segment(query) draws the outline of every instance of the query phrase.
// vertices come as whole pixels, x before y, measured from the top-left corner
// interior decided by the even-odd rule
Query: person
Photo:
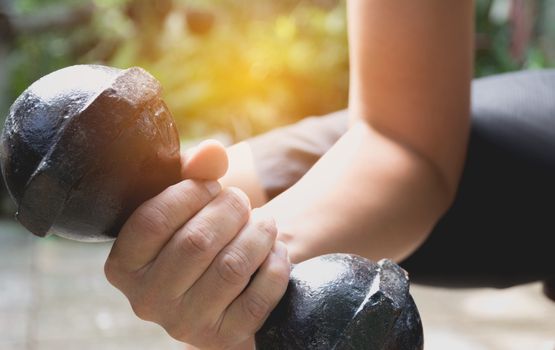
[[[474,98],[484,96],[477,111],[475,100],[471,125],[471,80],[473,69],[473,1],[408,1],[348,0],[350,54],[350,91],[348,111],[303,121],[227,148],[209,140],[183,154],[183,180],[140,206],[124,225],[105,265],[106,278],[126,295],[138,317],[160,324],[173,337],[188,344],[187,349],[254,349],[252,338],[286,290],[291,263],[330,252],[354,253],[374,260],[386,257],[401,263],[414,279],[437,284],[506,286],[555,276],[555,261],[546,240],[554,233],[549,206],[536,205],[542,198],[555,199],[552,181],[555,164],[555,130],[553,98],[555,77],[511,78],[475,83]],[[531,84],[540,103],[519,105]],[[491,97],[502,93],[507,91],[501,101]],[[488,107],[501,105],[503,114]]]

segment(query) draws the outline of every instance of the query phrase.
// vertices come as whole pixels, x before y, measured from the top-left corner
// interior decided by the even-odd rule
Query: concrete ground
[[[103,263],[110,249],[110,244],[84,244],[56,238],[40,239],[34,237],[12,221],[0,221],[0,350],[30,350],[89,349],[116,350],[180,349],[180,345],[170,339],[160,327],[140,320],[134,316],[125,298],[116,290],[108,284],[103,275]],[[505,290],[478,289],[456,290],[433,288],[413,285],[412,292],[424,322],[426,350],[555,350],[555,304],[544,297],[539,283]]]

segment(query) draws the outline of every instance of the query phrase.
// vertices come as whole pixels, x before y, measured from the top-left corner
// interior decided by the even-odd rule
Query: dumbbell
[[[140,68],[121,70],[104,66],[78,65],[59,70],[40,79],[30,86],[12,105],[1,137],[0,164],[7,187],[18,208],[16,216],[19,222],[36,235],[43,237],[53,233],[67,238],[85,241],[99,241],[113,239],[128,216],[143,202],[180,180],[179,138],[172,116],[160,96],[161,87],[157,80]]]
[[[142,203],[180,180],[179,136],[172,115],[161,98],[161,87],[157,80],[141,68],[120,69],[95,65],[77,65],[58,70],[34,82],[12,105],[0,140],[0,164],[4,180],[17,208],[16,219],[31,232],[42,237],[53,234],[71,239],[90,242],[114,239],[127,218]],[[289,285],[283,298],[256,335],[256,347],[260,350],[332,350],[421,350],[423,346],[423,330],[418,310],[409,292],[409,280],[406,272],[388,259],[376,263],[355,255],[343,254],[330,254],[308,260],[293,266]]]

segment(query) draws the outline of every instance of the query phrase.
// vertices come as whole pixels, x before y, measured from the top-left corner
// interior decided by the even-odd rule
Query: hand
[[[185,180],[169,188],[137,209],[124,225],[105,265],[105,270],[109,281],[127,296],[134,311],[140,318],[158,323],[174,338],[194,345],[202,349],[224,349],[233,347],[248,339],[256,332],[282,296],[287,286],[290,267],[285,244],[275,241],[277,230],[273,220],[251,213],[248,199],[241,191],[231,188],[222,190],[216,181]],[[195,152],[199,164],[202,154],[207,150],[202,148]]]

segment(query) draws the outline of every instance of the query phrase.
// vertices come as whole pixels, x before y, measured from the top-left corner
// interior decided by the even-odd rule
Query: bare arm
[[[332,148],[293,186],[266,204],[263,187],[256,175],[255,166],[248,142],[237,145],[228,150],[230,170],[222,180],[223,184],[241,187],[256,205],[263,205],[259,215],[276,217],[280,239],[286,242],[292,259],[297,261],[328,252],[351,252],[375,259],[386,256],[400,261],[409,254],[423,241],[434,224],[448,207],[455,193],[465,153],[468,126],[470,81],[472,69],[472,2],[456,0],[349,0],[351,71],[351,86],[349,108],[351,127]],[[206,145],[184,161],[185,175],[202,179],[206,173],[218,173],[211,166],[211,157],[202,154],[211,148]],[[243,344],[238,344],[240,339],[234,337],[235,349],[252,349],[252,338]],[[227,220],[229,208],[214,211],[220,220]],[[261,233],[246,226],[246,231],[254,242]],[[271,303],[276,302],[285,285],[282,281],[276,291]],[[198,289],[205,293],[211,291],[214,284]],[[261,256],[270,248],[252,250]],[[249,293],[247,289],[238,299],[245,299]],[[220,229],[230,225],[215,225]],[[283,260],[279,268],[287,266]],[[243,322],[234,322],[238,328]],[[183,266],[173,263],[166,266]],[[180,327],[189,325],[181,322]]]
[[[282,239],[288,243],[291,256],[296,261],[331,251],[350,252],[377,259],[385,256],[401,260],[413,251],[426,237],[431,228],[449,205],[455,192],[465,153],[468,125],[470,80],[472,73],[472,1],[427,0],[416,2],[405,0],[349,0],[349,13],[351,62],[350,129],[297,184],[264,206],[277,220]],[[233,180],[229,175],[223,182]]]
[[[354,121],[359,120],[429,162],[443,182],[447,193],[455,192],[464,157],[469,121],[470,95],[470,81],[472,77],[473,47],[473,1],[467,0],[459,1],[423,0],[419,1],[397,0],[390,1],[376,0],[349,0],[349,32],[351,39],[351,84],[350,104],[351,116]]]

